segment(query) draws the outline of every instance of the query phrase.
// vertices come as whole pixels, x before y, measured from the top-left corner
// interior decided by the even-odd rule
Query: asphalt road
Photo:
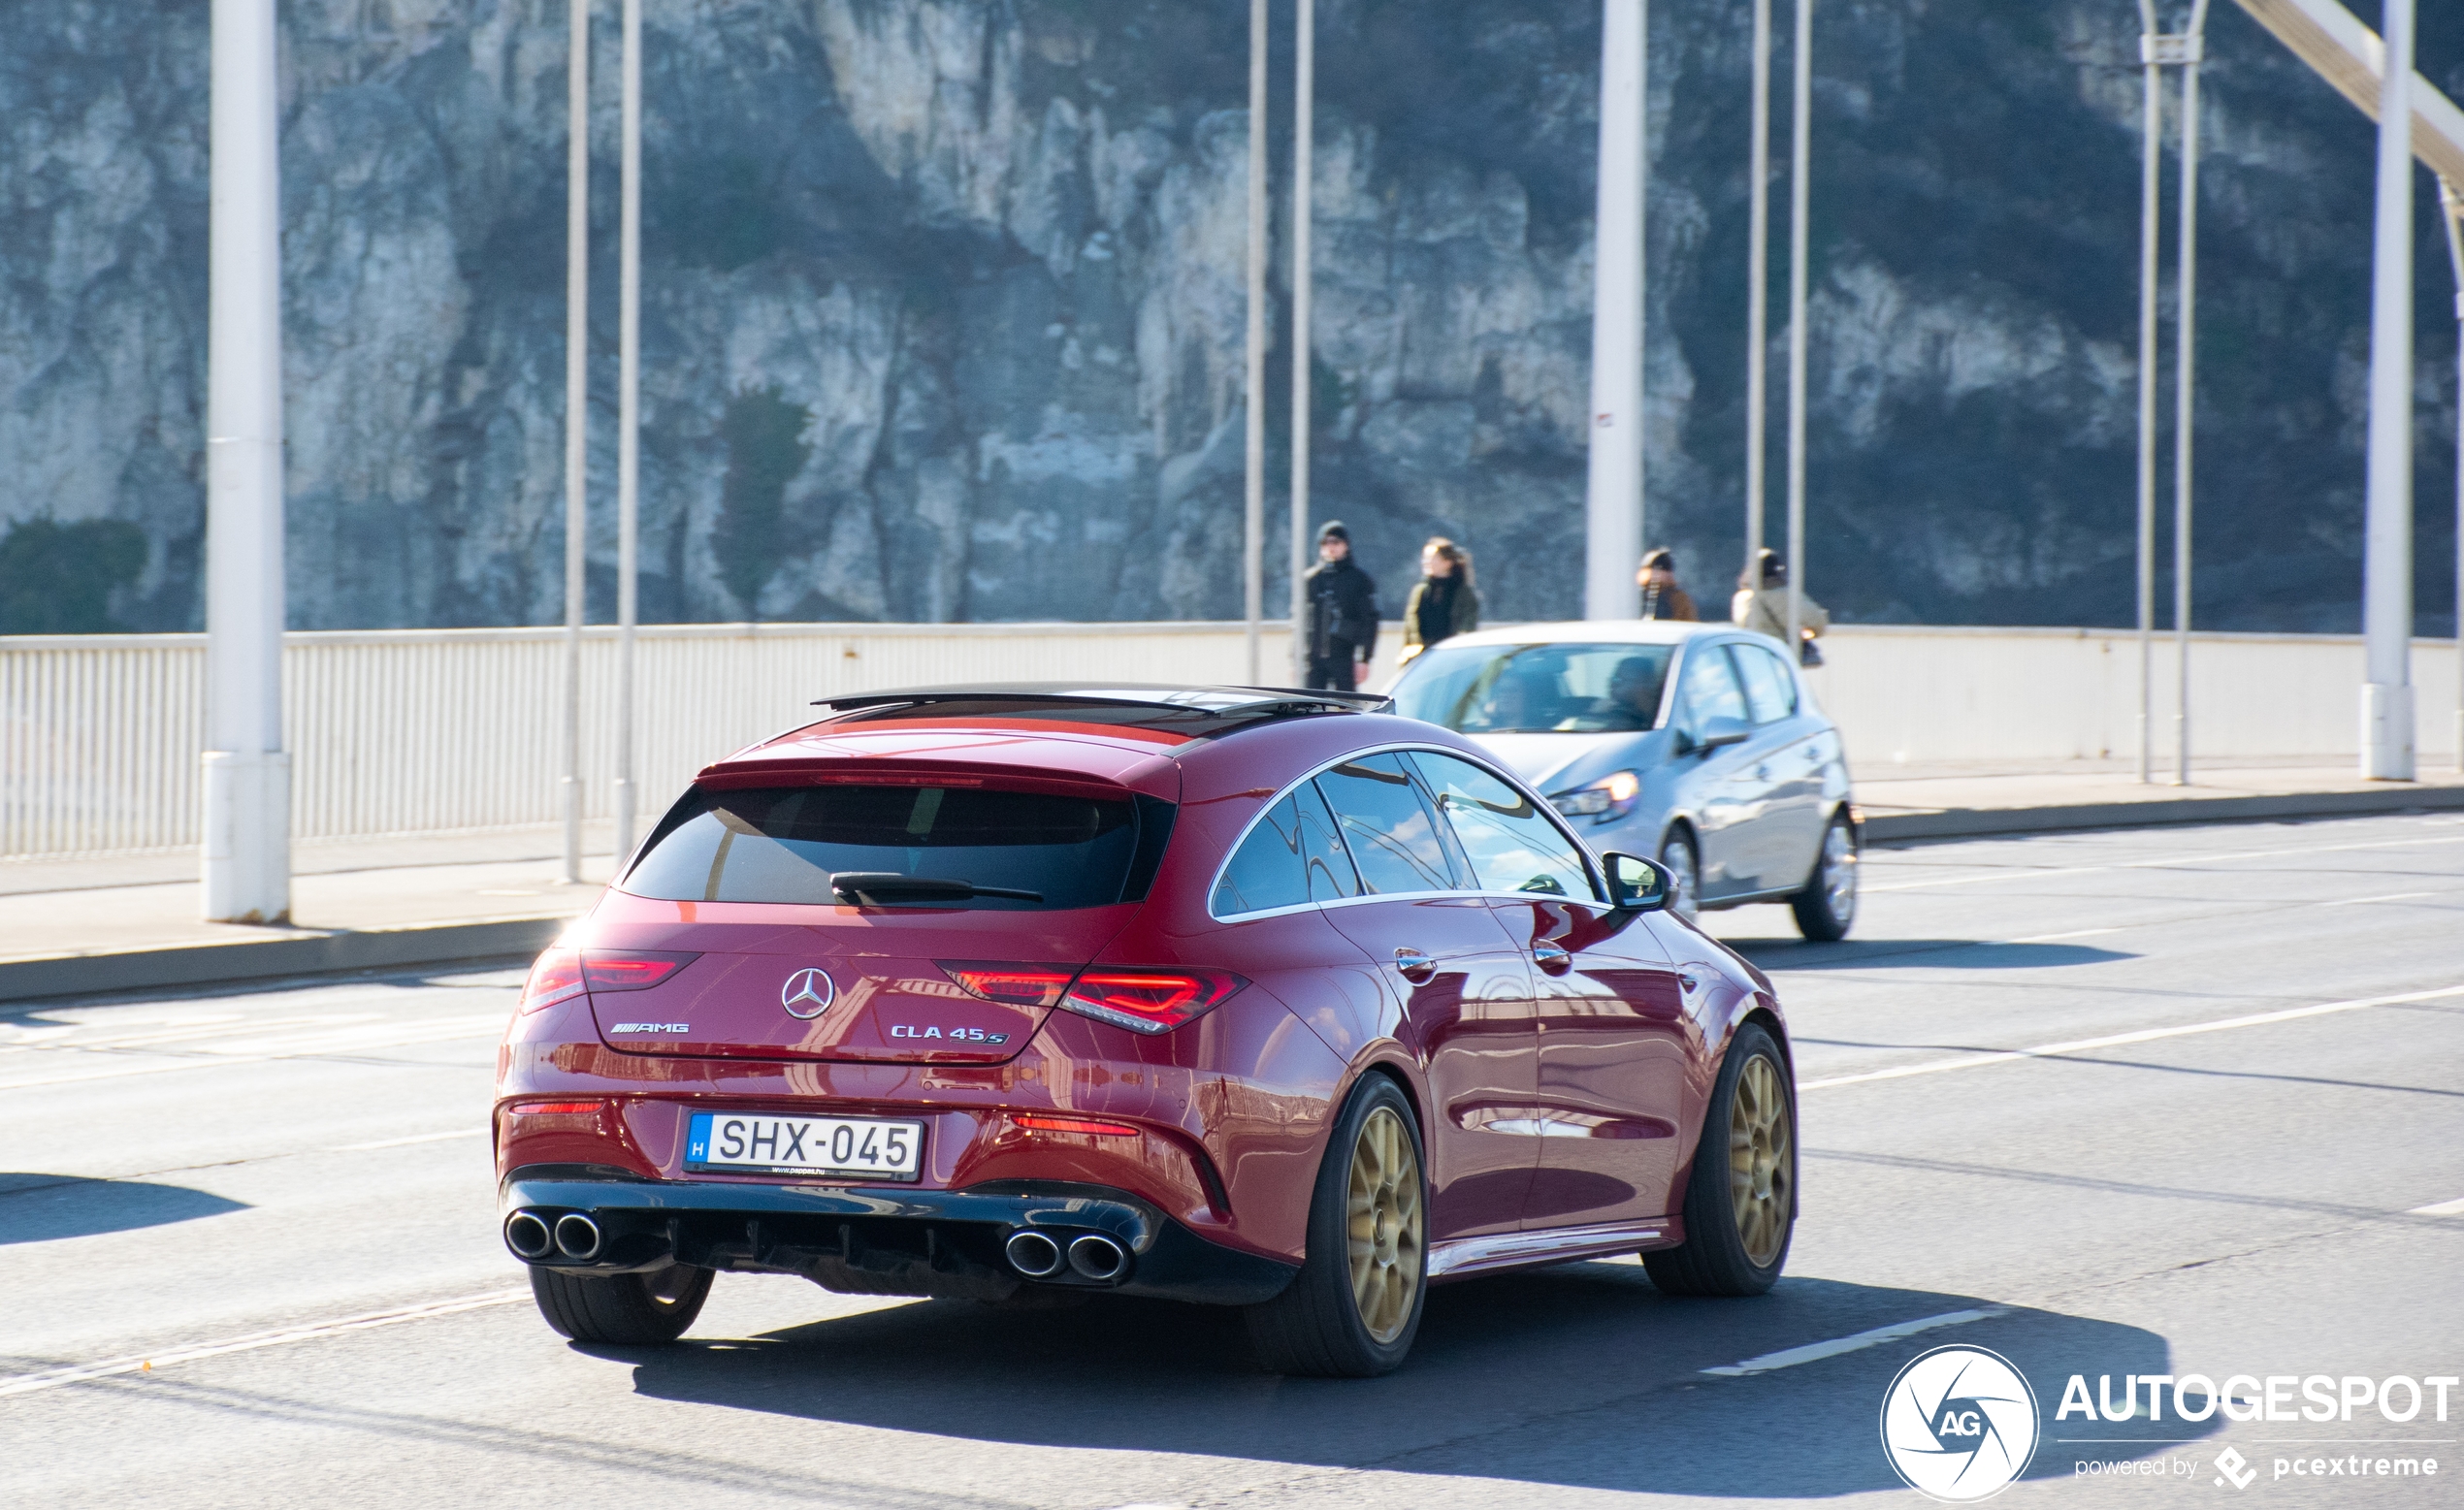
[[[638,1353],[572,1348],[545,1329],[496,1236],[483,1119],[493,1045],[518,972],[359,980],[0,1013],[0,1503],[49,1506],[792,1504],[915,1510],[959,1507],[1578,1505],[1882,1495],[1908,1504],[1876,1436],[1882,1396],[1902,1363],[1949,1341],[1993,1348],[2023,1369],[2040,1398],[2044,1443],[2002,1503],[2357,1505],[2464,1503],[2464,1390],[2450,1392],[2448,1419],[2292,1421],[2055,1420],[2067,1376],[2183,1375],[2464,1376],[2464,819],[2399,817],[1920,846],[1868,855],[1864,918],[1847,945],[1804,947],[1770,907],[1713,919],[1779,980],[1799,1045],[1805,1207],[1788,1278],[1757,1301],[1666,1301],[1629,1260],[1438,1289],[1410,1365],[1379,1382],[1283,1381],[1254,1371],[1231,1314],[1130,1302],[1040,1313],[838,1297],[787,1277],[725,1276],[685,1345]],[[2306,1477],[2289,1464],[2376,1454],[2436,1459],[2434,1478]],[[2242,1490],[2218,1478],[2226,1446],[2258,1474]]]

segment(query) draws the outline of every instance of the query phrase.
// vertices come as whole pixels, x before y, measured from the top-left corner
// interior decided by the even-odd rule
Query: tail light
[[[661,983],[697,957],[698,953],[610,950],[580,951],[553,947],[538,956],[526,981],[519,1011],[533,1012],[590,991],[635,991]]]
[[[1248,983],[1230,972],[1207,970],[1121,970],[1091,968],[1081,974],[1058,1003],[1061,1009],[1146,1035],[1166,1033],[1215,1008]]]
[[[1166,1033],[1219,1005],[1248,983],[1244,978],[1228,972],[1208,970],[1127,970],[1092,967],[1082,972],[1066,966],[1007,964],[966,961],[940,961],[941,968],[962,988],[981,999],[1021,1007],[1055,1007],[1143,1034]]]
[[[1008,964],[963,961],[941,961],[940,966],[952,980],[970,994],[985,1000],[1019,1007],[1051,1007],[1058,1004],[1077,971],[1067,966]]]
[[[580,956],[576,950],[552,947],[538,956],[525,983],[519,1011],[528,1013],[581,994],[585,990]]]
[[[698,953],[603,950],[594,949],[583,953],[583,974],[590,991],[626,991],[643,989],[660,984],[697,957]]]
[[[1128,1124],[1077,1117],[1043,1114],[1012,1114],[1010,1120],[1018,1126],[1036,1131],[1112,1137],[1137,1137],[1140,1130]]]
[[[602,1109],[604,1103],[598,1099],[562,1101],[531,1101],[514,1103],[507,1108],[510,1113],[520,1115],[595,1114]]]

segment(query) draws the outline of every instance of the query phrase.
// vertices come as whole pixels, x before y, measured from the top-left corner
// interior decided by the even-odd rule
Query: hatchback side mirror
[[[1724,716],[1716,716],[1706,720],[1702,728],[1693,738],[1694,748],[1705,753],[1730,745],[1742,743],[1752,737],[1752,727],[1742,720]]]
[[[1612,907],[1619,912],[1647,912],[1665,910],[1673,895],[1675,884],[1672,873],[1656,861],[1611,851],[1603,857]]]

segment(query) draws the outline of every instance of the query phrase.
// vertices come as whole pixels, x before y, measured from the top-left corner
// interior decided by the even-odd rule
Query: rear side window
[[[1460,757],[1416,751],[1412,756],[1460,843],[1483,889],[1598,900],[1588,868],[1574,845],[1524,795],[1494,775]]]
[[[885,872],[1041,893],[1041,903],[994,896],[930,904],[988,910],[1059,910],[1109,905],[1122,900],[1139,853],[1140,814],[1130,801],[970,787],[831,785],[689,792],[667,816],[619,887],[632,894],[665,900],[830,905],[832,872]]]
[[[1257,823],[1227,865],[1211,901],[1211,912],[1219,918],[1355,895],[1359,888],[1353,866],[1335,831],[1333,819],[1313,787],[1306,784],[1270,810]]]
[[[1418,892],[1454,889],[1456,884],[1437,816],[1396,755],[1379,754],[1334,766],[1314,779],[1337,820],[1359,874],[1363,891],[1377,893]]]
[[[1682,718],[1693,728],[1699,730],[1711,719],[1723,717],[1750,723],[1746,701],[1732,670],[1726,648],[1720,645],[1697,643],[1685,657],[1681,683]]]
[[[1735,659],[1755,723],[1776,723],[1793,716],[1797,710],[1796,686],[1779,657],[1758,646],[1733,643],[1728,649]]]

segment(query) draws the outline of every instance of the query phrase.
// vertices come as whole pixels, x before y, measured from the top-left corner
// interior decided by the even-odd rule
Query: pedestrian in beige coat
[[[1766,548],[1757,553],[1757,570],[1742,574],[1732,604],[1732,620],[1736,626],[1766,634],[1784,643],[1787,639],[1788,604],[1787,566],[1775,551]],[[1799,596],[1799,660],[1807,660],[1807,643],[1826,632],[1831,617],[1821,605],[1802,594]],[[1759,587],[1753,581],[1759,573]]]

